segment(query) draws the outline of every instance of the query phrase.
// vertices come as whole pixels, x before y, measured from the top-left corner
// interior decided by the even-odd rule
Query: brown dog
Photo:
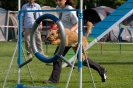
[[[67,28],[65,28],[66,38],[66,42],[65,46],[69,46],[73,48],[74,52],[76,53],[76,52],[78,45],[78,34],[75,32],[74,32]],[[47,36],[48,41],[50,41],[50,44],[59,45],[60,43],[60,35],[59,30],[52,30],[48,33],[50,34]],[[94,25],[90,22],[87,22],[86,35],[82,37],[82,44],[84,48],[86,48],[88,44],[87,38],[91,31],[91,29],[93,26]],[[84,62],[85,58],[83,54],[81,55],[83,56],[82,59]],[[87,56],[87,52],[86,50],[86,54]]]

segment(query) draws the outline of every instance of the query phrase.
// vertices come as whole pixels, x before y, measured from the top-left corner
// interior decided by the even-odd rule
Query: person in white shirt
[[[63,24],[64,28],[69,28],[71,31],[78,32],[78,19],[76,13],[76,11],[68,11],[70,12],[66,11],[67,12],[63,11],[65,12],[59,12],[58,15],[59,13],[59,18]],[[58,59],[57,60],[53,62],[53,70],[51,75],[49,79],[50,80],[45,80],[42,82],[46,84],[51,83],[57,83],[59,82],[62,66],[62,59],[60,58]],[[57,5],[56,9],[64,10],[65,9],[69,10],[70,8],[70,10],[75,8],[75,4],[74,4],[73,0],[55,0]],[[105,82],[106,77],[105,72],[106,72],[105,68],[102,67],[98,64],[88,58],[89,63],[90,67],[97,71],[98,71],[98,72],[100,75],[102,79],[102,82]],[[62,55],[63,56],[65,56],[66,55],[68,51],[71,47],[65,47],[64,51]],[[87,66],[87,63],[84,59],[83,64],[83,65]],[[59,47],[57,45],[57,47],[54,54],[56,54],[57,51]]]

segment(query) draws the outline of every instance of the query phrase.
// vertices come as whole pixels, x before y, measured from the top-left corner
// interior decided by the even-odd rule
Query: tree
[[[128,1],[126,0],[115,0],[117,1],[114,0],[114,7],[116,8],[123,4],[125,1]]]
[[[121,5],[126,1],[128,0],[84,0],[86,5],[87,5],[88,8],[92,8],[100,6],[108,6],[115,9],[116,8]]]
[[[84,9],[86,5],[88,9],[89,8],[93,8],[99,6],[107,6],[111,7],[115,9],[116,8],[122,4],[126,1],[128,0],[82,0],[83,2],[83,7]],[[18,9],[18,0],[12,0],[10,3],[9,0],[0,0],[1,2],[1,7],[7,10],[17,11]],[[35,0],[35,2],[36,2],[42,6],[50,6],[55,7],[56,5],[55,0]],[[80,0],[74,0],[74,1],[77,6],[76,8],[79,9],[80,4]],[[20,0],[21,2],[21,8],[23,4],[26,3],[27,0]]]
[[[16,0],[12,0],[10,3],[9,0],[1,0],[1,7],[7,10],[13,10],[18,8],[15,6],[18,6],[16,2]]]
[[[18,10],[18,0],[13,0],[10,3],[9,0],[0,0],[1,3],[1,7],[7,10],[16,11]],[[43,5],[45,4],[44,0],[35,0],[35,2],[36,2],[42,6]],[[20,0],[21,1],[21,6],[20,7],[22,7],[23,4],[25,4],[27,2],[27,0]],[[52,1],[52,0],[47,0],[47,1]],[[54,1],[54,0],[53,0]]]
[[[48,6],[55,7],[56,5],[55,0],[44,0],[45,4],[44,2],[44,6]]]

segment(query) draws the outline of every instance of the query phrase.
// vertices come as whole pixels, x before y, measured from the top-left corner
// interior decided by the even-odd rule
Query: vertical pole
[[[46,20],[46,38],[48,35],[48,20]],[[46,54],[48,54],[48,42],[47,37],[45,42],[46,44]]]
[[[20,3],[21,5],[20,0],[18,0],[18,12],[20,9],[20,5],[21,7]]]
[[[8,26],[9,24],[9,15],[10,11],[7,12],[7,17],[6,26]],[[6,30],[6,35],[5,38],[7,42],[8,40],[8,28],[7,27],[5,28]]]
[[[17,88],[21,88],[20,79],[20,70],[19,65],[22,64],[22,13],[20,11],[19,13],[20,9],[20,0],[18,0],[18,12],[19,12],[18,19],[19,23],[18,28],[18,77],[17,84]]]
[[[18,16],[19,20],[19,25],[18,29],[19,27],[18,32],[18,62],[17,60],[18,66],[18,82],[17,80],[18,83],[17,88],[20,88],[20,70],[19,65],[22,64],[22,13],[20,11]]]
[[[122,43],[121,45],[122,41],[122,37],[120,37],[120,53],[121,55],[122,47]]]
[[[79,54],[78,57],[78,62],[79,76],[79,88],[82,88],[82,21],[83,15],[82,14],[83,10],[82,12],[83,8],[83,0],[80,0],[80,8],[79,19],[80,17],[79,23],[80,21],[78,32],[78,44],[80,44],[80,48],[78,54]]]
[[[119,26],[120,30],[119,28],[120,31],[118,36],[120,45],[120,53],[121,55],[122,43],[121,45],[122,41],[122,36],[121,35],[123,31],[123,29],[119,23]]]
[[[100,40],[100,44],[101,48],[100,46],[101,53],[102,55],[103,45],[102,43],[104,42],[102,37]]]
[[[99,44],[101,45],[100,50],[101,48],[101,55],[102,53],[103,44]]]

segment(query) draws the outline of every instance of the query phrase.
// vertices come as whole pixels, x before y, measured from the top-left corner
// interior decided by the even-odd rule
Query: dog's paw
[[[76,47],[78,43],[74,43],[70,45],[73,47]]]

